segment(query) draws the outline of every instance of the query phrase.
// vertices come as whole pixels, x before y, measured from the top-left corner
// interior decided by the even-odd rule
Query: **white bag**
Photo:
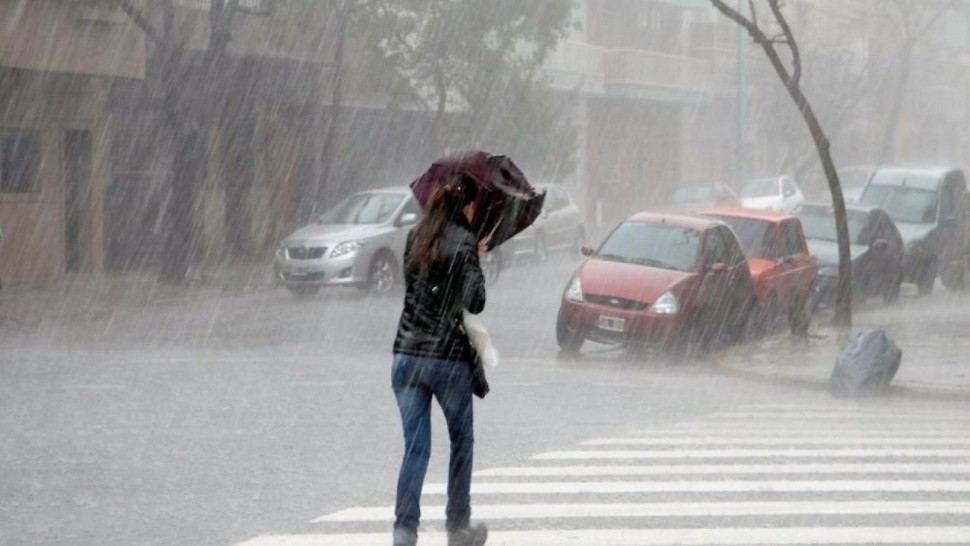
[[[490,336],[483,322],[478,316],[471,313],[463,309],[463,318],[464,328],[470,342],[484,365],[494,368],[498,366],[499,360],[499,354],[491,341]]]

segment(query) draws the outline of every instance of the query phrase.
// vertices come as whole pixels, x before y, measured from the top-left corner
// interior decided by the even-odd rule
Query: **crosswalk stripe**
[[[774,481],[768,480],[723,480],[719,481],[644,481],[574,482],[506,482],[472,483],[472,495],[515,494],[585,494],[674,493],[753,492],[757,493],[830,492],[970,492],[970,480],[830,480],[826,481],[800,480]],[[442,495],[446,493],[446,484],[431,484],[424,487],[425,495]]]
[[[911,527],[786,527],[762,528],[627,529],[497,531],[490,533],[488,546],[654,546],[676,544],[683,546],[783,546],[813,544],[894,544],[907,543],[966,544],[970,533],[970,526],[915,526]],[[372,546],[389,542],[390,532],[381,533],[337,534],[274,535],[254,538],[237,546]],[[421,533],[420,541],[421,546],[445,546],[447,541],[445,533]]]
[[[904,434],[908,436],[949,437],[955,436],[962,437],[970,437],[970,427],[890,427],[881,425],[876,428],[869,426],[862,428],[836,428],[832,426],[803,428],[797,425],[787,426],[767,426],[753,425],[728,427],[721,424],[716,426],[706,425],[669,427],[669,428],[640,429],[633,431],[633,435],[680,436],[704,436],[729,432],[735,435],[740,434],[757,436],[762,435],[772,436],[777,435],[814,435],[832,437],[861,436],[879,436],[889,434]]]
[[[736,464],[706,465],[652,465],[646,466],[624,465],[598,466],[551,466],[494,468],[475,472],[476,476],[484,478],[519,477],[596,476],[674,475],[712,475],[751,474],[755,475],[798,474],[932,474],[959,473],[970,474],[970,463],[851,463],[845,464],[811,463],[806,464],[790,463],[777,464],[752,465]]]
[[[970,514],[970,502],[918,501],[881,502],[877,501],[796,501],[792,502],[673,502],[647,503],[503,504],[475,504],[474,517],[479,520],[509,520],[532,519],[586,518],[702,517],[810,515],[937,515]],[[314,519],[311,523],[386,522],[394,520],[394,507],[361,507],[343,510]],[[440,521],[445,519],[445,506],[424,506],[422,512],[424,521]]]
[[[696,450],[618,450],[602,451],[596,450],[548,452],[532,456],[534,460],[657,459],[732,458],[767,457],[795,457],[799,458],[838,457],[858,458],[863,457],[917,457],[921,458],[964,457],[970,456],[970,449],[883,449],[867,448],[865,449],[718,449]]]
[[[920,438],[893,436],[870,437],[849,439],[844,438],[808,437],[777,436],[769,438],[753,438],[737,436],[712,436],[697,438],[669,437],[600,438],[583,442],[582,445],[591,446],[634,445],[799,445],[807,444],[818,445],[914,445],[918,446],[941,445],[961,445],[970,446],[970,438]]]
[[[766,420],[829,421],[833,420],[846,423],[877,421],[888,421],[900,423],[914,422],[944,422],[957,423],[965,425],[970,424],[970,419],[963,417],[952,416],[942,417],[938,415],[879,415],[867,414],[857,415],[833,413],[827,414],[823,413],[813,414],[782,414],[771,412],[752,412],[738,411],[732,412],[715,413],[704,419],[711,421],[738,420],[759,419],[757,420]]]

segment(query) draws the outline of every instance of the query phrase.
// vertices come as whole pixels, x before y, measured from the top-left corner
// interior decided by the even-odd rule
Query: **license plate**
[[[599,328],[602,330],[621,333],[625,331],[626,322],[623,318],[607,316],[600,316],[599,321]]]

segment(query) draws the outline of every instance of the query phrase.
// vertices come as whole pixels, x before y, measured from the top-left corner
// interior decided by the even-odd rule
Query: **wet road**
[[[370,533],[389,528],[387,523],[369,515],[343,522],[309,523],[313,519],[354,507],[383,507],[391,504],[401,445],[398,415],[389,386],[390,349],[401,298],[370,298],[351,291],[328,292],[313,301],[299,301],[280,290],[125,307],[96,320],[51,322],[3,333],[0,361],[0,544],[141,545],[231,545],[273,534]],[[671,364],[656,356],[630,363],[621,352],[602,349],[577,360],[559,360],[552,331],[559,296],[575,263],[557,261],[513,268],[491,289],[485,318],[504,360],[490,375],[493,393],[476,407],[476,468],[485,471],[504,468],[532,468],[531,457],[573,466],[568,458],[542,459],[542,454],[589,450],[588,440],[614,439],[627,449],[651,449],[623,444],[647,428],[669,438],[685,423],[701,423],[699,438],[769,418],[781,408],[817,408],[821,411],[926,412],[943,422],[967,409],[943,403],[891,400],[844,407],[819,394],[760,384],[720,375],[705,361]],[[651,493],[481,491],[482,501],[535,503],[617,500],[640,502],[645,493],[649,502],[743,499],[744,491],[679,491],[668,487]],[[437,414],[429,486],[444,481],[447,437]],[[911,492],[825,492],[820,500],[921,500]],[[558,525],[545,520],[505,518],[497,507],[493,527],[511,532]],[[643,520],[601,517],[564,525],[572,529],[643,527]],[[647,523],[661,527],[726,525],[728,516]],[[817,419],[796,413],[767,432],[752,431],[753,437],[774,434]],[[967,514],[951,511],[927,520],[942,525],[970,525]],[[729,521],[743,528],[766,523],[755,514],[737,514]],[[811,491],[777,492],[768,500],[812,500]],[[806,515],[781,513],[772,524],[806,525]],[[965,492],[937,491],[931,499],[969,501]],[[544,544],[542,536],[508,536],[509,544]],[[753,449],[748,440],[714,445],[720,449]],[[551,480],[525,472],[526,478],[507,481],[590,481],[577,478]],[[955,455],[938,463],[966,465],[966,456]],[[630,480],[617,475],[592,481],[614,483]],[[863,461],[893,464],[907,460],[875,458]],[[757,478],[790,482],[766,471]],[[907,525],[917,517],[911,514],[898,520]],[[887,520],[859,520],[885,526]]]

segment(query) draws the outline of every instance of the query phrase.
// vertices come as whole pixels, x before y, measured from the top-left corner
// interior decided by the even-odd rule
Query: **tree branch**
[[[800,52],[791,28],[781,9],[781,5],[780,0],[769,0],[769,5],[776,20],[785,35],[786,43],[792,54],[792,63],[793,69],[790,77],[797,82],[800,82],[802,71],[802,64]]]
[[[715,8],[727,17],[732,20],[746,30],[753,40],[759,43],[764,43],[770,41],[758,26],[755,20],[750,20],[733,8],[729,6],[722,0],[709,0]],[[749,0],[749,4],[754,11],[754,4]],[[756,17],[753,11],[752,18]]]
[[[151,23],[145,14],[139,9],[129,0],[109,0],[109,2],[123,11],[129,19],[137,25],[151,40],[156,41],[159,39],[159,33],[155,27]]]

